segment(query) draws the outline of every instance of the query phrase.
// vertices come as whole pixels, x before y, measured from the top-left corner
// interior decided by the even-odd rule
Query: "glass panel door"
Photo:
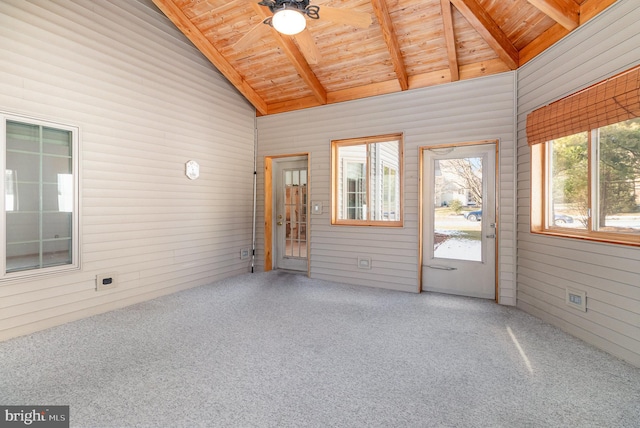
[[[275,222],[275,268],[304,271],[308,270],[308,207],[308,166],[307,159],[295,158],[283,158],[276,161],[274,170]]]
[[[307,258],[307,253],[306,231],[307,199],[307,168],[302,169],[293,169],[284,171],[285,202],[285,257]]]
[[[450,147],[432,147],[423,151],[423,249],[422,290],[495,299],[496,257],[495,176],[496,145],[491,143]]]

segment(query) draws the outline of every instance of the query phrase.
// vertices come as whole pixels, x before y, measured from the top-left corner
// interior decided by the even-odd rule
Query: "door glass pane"
[[[441,258],[461,260],[482,261],[482,183],[483,161],[481,157],[470,157],[441,160],[434,160],[434,168],[435,198],[433,210],[434,228],[433,232],[434,258]]]
[[[285,257],[302,258],[307,258],[306,225],[307,195],[307,169],[285,170],[285,225],[286,229],[285,238]]]

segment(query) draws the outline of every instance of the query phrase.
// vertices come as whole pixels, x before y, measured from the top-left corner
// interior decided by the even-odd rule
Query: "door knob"
[[[278,221],[277,224],[278,225],[280,226],[284,224],[283,223],[282,221]]]

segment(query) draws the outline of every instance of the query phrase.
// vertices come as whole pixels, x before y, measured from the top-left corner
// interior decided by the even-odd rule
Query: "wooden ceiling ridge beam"
[[[511,42],[506,35],[495,22],[484,8],[479,4],[477,0],[451,0],[451,2],[456,8],[497,54],[506,63],[510,69],[515,70],[519,64],[519,52]]]
[[[316,76],[305,58],[291,38],[282,36],[279,32],[271,27],[272,34],[291,62],[296,69],[300,76],[305,82],[312,92],[317,101],[322,105],[327,104],[327,92]],[[252,6],[257,13],[264,19],[269,16],[262,7],[257,4],[252,2]]]
[[[386,2],[386,0],[371,0],[374,12],[380,24],[385,42],[389,51],[395,72],[402,91],[409,89],[409,80],[408,75],[397,37]]]
[[[151,0],[167,17],[200,51],[229,81],[261,114],[267,114],[267,104],[211,43],[203,33],[189,20],[178,6],[171,0]]]
[[[527,0],[529,3],[569,31],[571,31],[578,27],[580,23],[580,6],[573,0]]]
[[[444,30],[444,35],[446,46],[451,81],[459,81],[459,66],[458,62],[453,21],[452,5],[450,0],[441,0],[441,11]]]

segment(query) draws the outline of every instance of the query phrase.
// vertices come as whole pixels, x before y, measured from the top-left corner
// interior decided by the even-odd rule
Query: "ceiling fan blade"
[[[237,51],[242,51],[248,48],[262,38],[266,36],[268,31],[270,27],[262,22],[260,22],[243,35],[237,42],[232,45],[233,49]]]
[[[301,52],[309,64],[317,64],[319,60],[321,55],[319,50],[310,32],[306,29],[292,37],[296,40]]]
[[[350,25],[359,28],[368,28],[372,22],[371,14],[364,12],[360,12],[348,9],[335,8],[324,6],[320,6],[319,14],[321,20],[325,19],[337,23]]]

